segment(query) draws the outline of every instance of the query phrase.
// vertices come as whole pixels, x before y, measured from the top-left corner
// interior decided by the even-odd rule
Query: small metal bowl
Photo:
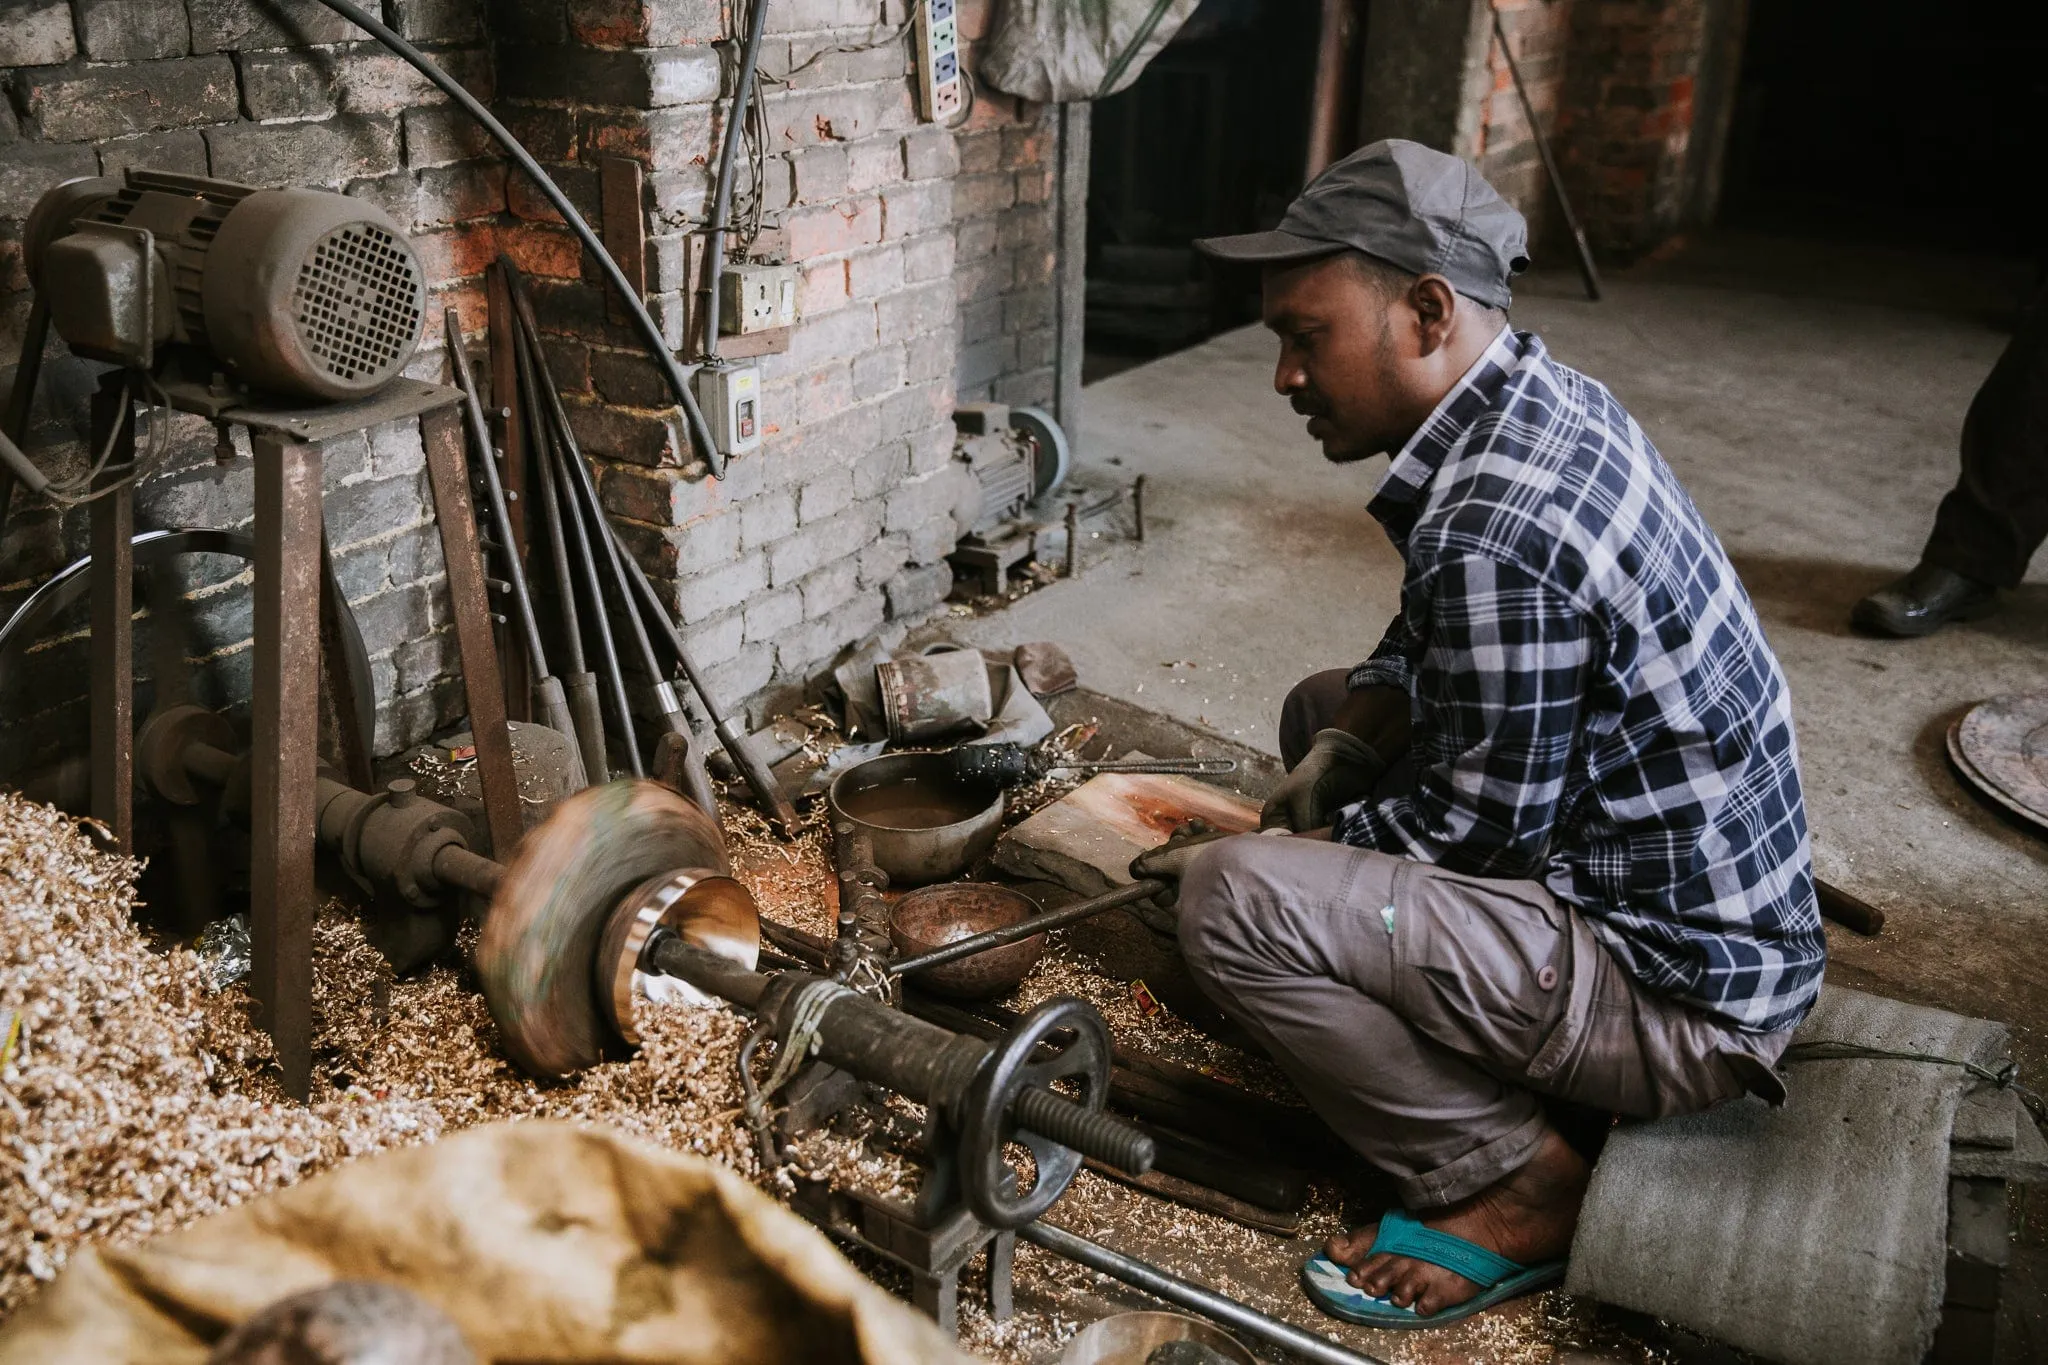
[[[900,958],[914,956],[976,934],[1026,921],[1038,914],[1038,906],[1029,898],[1009,888],[985,883],[948,883],[908,893],[892,907],[889,924],[891,940]],[[907,979],[922,990],[955,998],[976,999],[998,994],[1017,985],[1040,960],[1046,947],[1043,933],[917,972]]]
[[[1060,1357],[1060,1365],[1143,1365],[1152,1351],[1170,1342],[1187,1341],[1198,1343],[1237,1365],[1257,1365],[1251,1353],[1230,1334],[1204,1321],[1181,1314],[1157,1311],[1141,1311],[1116,1314],[1091,1324],[1072,1339]]]
[[[897,886],[923,885],[957,876],[996,842],[1005,809],[1005,794],[998,786],[960,780],[947,753],[885,754],[851,766],[835,777],[827,791],[833,821],[848,821],[870,836],[875,864]]]

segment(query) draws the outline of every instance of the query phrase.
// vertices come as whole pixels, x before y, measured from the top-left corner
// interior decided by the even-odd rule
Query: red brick
[[[834,259],[825,261],[803,270],[798,302],[800,316],[806,318],[842,307],[850,296],[847,261]]]
[[[865,197],[822,208],[792,213],[785,222],[789,254],[793,260],[807,261],[823,255],[841,253],[880,241],[883,229],[882,201],[874,197]]]

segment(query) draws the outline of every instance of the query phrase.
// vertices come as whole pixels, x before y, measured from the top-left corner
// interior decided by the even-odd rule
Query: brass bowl
[[[1028,920],[1040,913],[1035,901],[1010,888],[984,883],[958,882],[926,887],[903,896],[892,908],[889,923],[891,939],[899,958],[921,954],[970,936]],[[1044,933],[913,973],[907,980],[923,991],[963,999],[985,998],[1012,989],[1031,971],[1046,950]]]

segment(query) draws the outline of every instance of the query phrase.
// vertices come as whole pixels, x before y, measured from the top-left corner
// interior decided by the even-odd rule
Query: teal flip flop
[[[1447,1268],[1479,1285],[1480,1292],[1469,1300],[1427,1316],[1370,1295],[1347,1282],[1348,1269],[1320,1253],[1303,1264],[1300,1279],[1310,1300],[1326,1313],[1349,1322],[1372,1327],[1403,1329],[1437,1327],[1460,1321],[1506,1301],[1561,1283],[1567,1265],[1562,1259],[1526,1267],[1467,1240],[1425,1226],[1402,1210],[1392,1209],[1382,1216],[1371,1251],[1403,1256]]]

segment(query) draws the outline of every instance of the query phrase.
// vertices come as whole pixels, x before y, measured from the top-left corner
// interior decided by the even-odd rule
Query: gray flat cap
[[[1365,146],[1321,172],[1290,205],[1276,230],[1197,240],[1196,248],[1220,260],[1265,264],[1305,261],[1347,249],[1357,249],[1414,274],[1442,274],[1458,292],[1492,307],[1507,308],[1511,301],[1510,277],[1528,267],[1526,221],[1467,162],[1412,141],[1389,139]]]

